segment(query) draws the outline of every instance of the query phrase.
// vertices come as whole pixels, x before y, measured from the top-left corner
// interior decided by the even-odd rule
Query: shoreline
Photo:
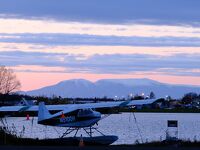
[[[168,150],[175,150],[173,149],[180,150],[199,150],[199,146],[183,147],[177,147],[176,145],[166,146],[135,146],[127,145],[103,146],[85,146],[81,147],[77,146],[17,146],[13,145],[3,146],[0,145],[0,149],[2,150],[6,149],[4,150],[28,150],[26,149],[32,150],[36,150],[34,149],[41,150],[75,150],[82,150],[80,149],[89,150],[161,150],[159,149]]]
[[[107,113],[109,112],[104,111],[102,112],[101,110],[101,113],[106,114],[112,114],[129,113],[200,113],[200,109],[136,109],[138,110],[134,109],[121,109],[117,111],[116,110],[112,110],[114,111]],[[26,117],[28,113],[31,118],[31,116],[33,117],[37,117],[37,113],[31,112],[19,112],[21,113],[17,112],[19,113],[11,113],[12,117]],[[7,115],[9,115],[9,113],[0,113],[0,118],[2,118]]]

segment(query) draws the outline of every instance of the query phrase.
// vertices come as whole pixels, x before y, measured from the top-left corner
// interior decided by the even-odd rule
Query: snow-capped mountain
[[[199,93],[200,91],[200,87],[195,86],[177,85],[161,83],[153,80],[142,78],[144,79],[105,79],[99,80],[96,82],[92,82],[87,80],[81,79],[76,79],[63,81],[51,86],[49,86],[35,90],[25,92],[25,94],[32,95],[48,96],[50,97],[54,95],[56,96],[67,97],[80,97],[84,98],[85,97],[89,98],[94,97],[102,97],[106,96],[111,98],[116,96],[121,97],[127,97],[127,95],[131,93],[135,94],[139,94],[144,93],[147,95],[152,91],[154,92],[157,98],[160,97],[164,97],[167,95],[169,95],[175,98],[177,98],[181,97],[186,93],[191,92],[195,92]]]

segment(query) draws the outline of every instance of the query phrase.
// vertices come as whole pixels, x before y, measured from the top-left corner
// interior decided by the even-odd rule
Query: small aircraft
[[[64,137],[69,134],[75,131],[74,137],[75,135],[76,137],[78,130],[82,129],[91,137],[94,130],[103,135],[105,135],[96,128],[98,127],[94,127],[94,125],[98,125],[98,123],[102,118],[103,120],[102,114],[99,112],[95,110],[98,109],[105,109],[105,108],[109,109],[116,108],[129,107],[139,105],[146,105],[151,104],[157,100],[155,99],[148,99],[144,100],[132,100],[113,102],[88,103],[84,104],[75,104],[53,105],[45,105],[44,102],[40,102],[38,106],[29,106],[26,102],[24,106],[6,106],[0,107],[0,113],[27,112],[38,112],[38,124],[52,126],[63,127],[67,127],[67,129],[65,133],[64,133],[62,137]],[[50,111],[57,111],[56,113],[52,114],[51,115]]]

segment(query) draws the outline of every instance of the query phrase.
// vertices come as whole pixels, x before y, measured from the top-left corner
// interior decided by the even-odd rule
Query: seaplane
[[[25,100],[23,106],[4,106],[0,107],[0,113],[6,114],[10,114],[12,116],[13,113],[19,113],[23,112],[26,113],[37,112],[38,114],[38,124],[44,125],[47,126],[62,127],[66,127],[66,133],[65,131],[61,137],[62,138],[63,138],[70,134],[74,132],[74,136],[75,138],[77,134],[80,129],[83,129],[89,137],[93,137],[93,134],[95,131],[101,134],[104,138],[106,137],[102,132],[98,130],[98,122],[104,118],[105,116],[106,115],[96,110],[107,109],[119,108],[123,108],[127,107],[127,108],[139,105],[148,105],[153,103],[157,100],[155,99],[148,99],[144,100],[131,100],[112,102],[89,103],[83,104],[75,104],[53,105],[45,105],[45,103],[40,101],[39,105],[28,105]],[[112,137],[111,141],[113,141],[117,140],[117,138]],[[51,112],[57,112],[55,113],[51,114],[53,113]]]

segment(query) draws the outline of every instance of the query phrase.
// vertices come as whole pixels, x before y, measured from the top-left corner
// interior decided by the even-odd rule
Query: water
[[[135,113],[136,121],[134,118],[133,113],[123,113],[121,114],[115,114],[108,116],[110,117],[105,118],[98,123],[99,129],[102,132],[106,135],[116,135],[120,138],[113,144],[133,144],[137,142],[147,142],[164,140],[166,137],[167,124],[167,120],[178,120],[178,137],[179,139],[195,141],[196,140],[200,141],[200,114],[196,113]],[[13,126],[15,126],[18,133],[23,130],[23,125],[25,128],[25,132],[23,136],[25,137],[38,138],[56,138],[62,135],[66,129],[58,127],[52,127],[40,125],[37,124],[37,118],[31,118],[27,121],[25,117],[15,118],[16,117],[11,117],[6,119],[8,126],[12,129]],[[77,135],[83,134],[84,136],[84,131],[80,131]],[[100,135],[98,134],[95,133],[95,135]]]

